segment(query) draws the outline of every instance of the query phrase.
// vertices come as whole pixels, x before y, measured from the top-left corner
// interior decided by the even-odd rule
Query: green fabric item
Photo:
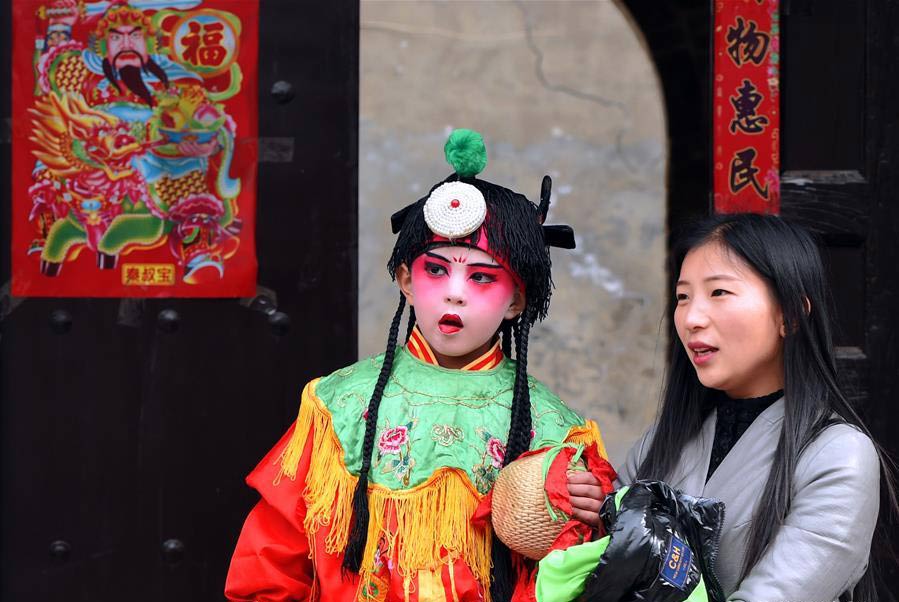
[[[610,535],[597,540],[570,547],[564,550],[555,550],[539,561],[539,567],[535,587],[535,594],[538,602],[568,602],[574,600],[583,593],[587,579],[596,568],[610,541]]]
[[[573,546],[563,550],[554,550],[539,561],[535,590],[537,602],[568,602],[575,599],[583,593],[587,579],[597,566],[610,541],[610,535],[597,540]],[[621,500],[629,488],[624,486],[615,495],[616,508],[620,507]]]
[[[685,602],[708,602],[709,599],[706,587],[704,581],[704,576],[700,573],[700,581],[690,594],[688,598],[686,598]]]
[[[487,153],[483,138],[480,133],[467,129],[456,129],[451,134],[446,143],[444,148],[446,160],[454,169],[460,178],[471,177],[475,176],[483,171],[487,164]]]
[[[449,467],[463,470],[481,494],[488,493],[498,475],[510,424],[510,414],[516,362],[506,359],[494,369],[482,371],[459,371],[424,363],[413,356],[403,347],[396,351],[393,370],[381,400],[369,481],[393,490],[410,488],[425,482],[438,468]],[[364,359],[321,379],[316,386],[316,395],[330,411],[335,432],[345,453],[345,465],[351,474],[358,475],[361,464],[361,447],[364,435],[364,416],[383,361],[383,355]],[[531,442],[531,450],[554,445],[564,441],[572,427],[585,425],[585,421],[536,379],[529,378],[533,428],[536,434]]]

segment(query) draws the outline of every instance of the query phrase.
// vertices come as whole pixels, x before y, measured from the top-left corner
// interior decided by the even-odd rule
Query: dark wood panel
[[[835,345],[844,347],[866,348],[865,315],[864,311],[859,311],[859,301],[865,299],[866,289],[866,259],[864,246],[826,246],[823,250],[823,258],[832,287],[835,320],[833,336]]]
[[[862,0],[846,0],[839,2],[816,0],[787,0],[782,3],[784,15],[782,37],[782,170],[864,170],[865,78],[866,43],[865,34],[866,3]]]
[[[1,586],[4,600],[96,600],[108,588],[127,588],[139,574],[130,561],[135,548],[138,490],[138,428],[141,401],[133,393],[141,377],[141,344],[137,331],[116,324],[118,300],[44,300],[22,302],[4,321],[0,358],[3,407],[0,422],[3,480],[3,512],[2,565],[15,570],[4,573]],[[68,332],[54,333],[50,320],[65,311],[70,317]],[[64,540],[72,550],[65,559],[51,555],[51,542]]]
[[[710,0],[680,0],[676,2],[659,2],[655,0],[623,0],[623,4],[641,30],[658,73],[664,94],[669,151],[667,180],[668,190],[667,216],[668,232],[674,232],[685,221],[708,214],[711,204],[711,94],[710,89],[711,5]]]
[[[243,513],[253,500],[242,479],[271,441],[286,421],[283,411],[285,390],[282,375],[290,370],[285,346],[298,343],[290,333],[283,339],[272,334],[265,315],[250,310],[233,301],[212,302],[181,300],[148,302],[141,334],[146,342],[140,432],[141,498],[138,512],[141,518],[140,546],[147,569],[156,573],[143,594],[146,600],[213,600],[220,596],[224,576]],[[163,311],[163,318],[175,311],[179,319],[174,331],[158,318]],[[165,541],[180,541],[184,551],[164,551]]]
[[[821,237],[822,242],[827,245],[846,246],[860,246],[868,236],[870,224],[869,219],[870,190],[866,184],[856,183],[838,185],[820,183],[801,177],[793,177],[785,180],[782,186],[781,215],[801,225]]]
[[[888,0],[872,0],[868,5],[869,39],[867,68],[869,103],[877,109],[869,115],[867,134],[871,148],[871,180],[877,184],[871,198],[871,235],[867,243],[867,291],[865,309],[868,323],[866,347],[869,359],[871,402],[867,412],[869,423],[878,441],[895,457],[899,456],[899,438],[896,434],[899,423],[899,378],[899,269],[896,262],[899,257],[899,207],[896,196],[899,185],[899,171],[895,168],[899,157],[899,113],[895,99],[899,97],[899,63],[895,60],[899,53],[899,5]],[[881,601],[897,600],[899,589],[899,566],[895,557],[882,550],[877,550],[876,557],[882,568],[885,583],[881,590]],[[895,543],[899,537],[899,527],[894,520],[884,531],[884,537]]]

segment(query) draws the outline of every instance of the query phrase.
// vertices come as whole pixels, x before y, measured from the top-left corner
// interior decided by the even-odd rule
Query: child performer
[[[527,376],[528,334],[533,322],[546,316],[552,287],[548,246],[574,247],[573,231],[565,226],[542,226],[549,204],[551,181],[545,177],[539,206],[511,190],[474,178],[486,166],[486,152],[480,133],[456,129],[444,148],[455,173],[434,187],[429,194],[391,217],[398,238],[387,268],[402,290],[384,354],[366,359],[309,383],[303,393],[297,421],[246,480],[263,496],[245,521],[227,577],[226,596],[233,601],[273,602],[308,600],[347,601],[507,601],[523,567],[485,526],[475,527],[468,521],[484,495],[489,492],[500,468],[528,450],[565,442],[596,444],[606,456],[596,424],[579,417],[539,382]],[[412,307],[405,345],[396,347],[405,303]],[[513,332],[515,336],[515,360],[510,359]]]

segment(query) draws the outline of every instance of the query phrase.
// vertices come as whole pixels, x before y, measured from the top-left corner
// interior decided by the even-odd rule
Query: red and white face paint
[[[464,366],[488,351],[503,319],[511,319],[520,313],[523,297],[515,277],[489,254],[482,250],[468,247],[447,245],[433,248],[416,258],[411,267],[411,302],[415,310],[418,327],[442,366],[456,369]]]

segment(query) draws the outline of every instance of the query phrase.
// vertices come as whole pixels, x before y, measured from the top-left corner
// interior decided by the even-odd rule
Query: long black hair
[[[838,385],[831,329],[831,301],[821,258],[815,239],[803,229],[777,216],[750,214],[714,215],[689,225],[676,237],[669,264],[670,291],[674,290],[684,258],[691,251],[706,244],[719,244],[724,252],[740,260],[762,277],[782,311],[785,331],[783,357],[785,406],[782,429],[764,490],[770,493],[762,498],[752,520],[741,578],[759,561],[789,512],[795,470],[800,454],[819,433],[836,420],[856,427],[870,438],[870,433]],[[653,440],[637,472],[637,478],[665,480],[680,455],[671,451],[683,449],[687,442],[697,435],[711,410],[709,400],[710,390],[701,384],[679,339],[672,319],[669,324],[670,343],[666,384]],[[882,468],[882,486],[894,510],[897,506],[892,463],[875,441]],[[872,585],[873,578],[870,570],[855,589],[855,600],[876,600]],[[672,317],[677,301],[671,294],[667,316]]]
[[[521,315],[513,320],[505,320],[500,328],[504,353],[510,355],[514,333],[516,371],[504,466],[529,449],[532,421],[527,371],[527,355],[529,332],[532,325],[547,315],[552,287],[549,245],[573,247],[573,235],[569,227],[543,226],[549,204],[551,181],[547,175],[543,181],[540,205],[535,204],[523,195],[484,180],[453,174],[432,188],[449,181],[460,180],[476,187],[484,196],[487,212],[482,230],[477,230],[466,238],[448,242],[433,243],[433,234],[425,221],[423,207],[431,193],[392,216],[393,228],[398,237],[387,266],[393,280],[401,265],[411,266],[415,258],[432,246],[452,244],[475,247],[479,236],[486,235],[492,253],[501,258],[523,283],[526,302]],[[344,569],[358,573],[366,544],[369,518],[367,492],[379,405],[392,368],[406,298],[401,295],[390,329],[385,356],[378,380],[369,402],[359,478],[353,497],[354,524],[350,533],[343,564]],[[509,549],[493,536],[491,594],[493,602],[505,602],[510,599],[513,587],[513,573]],[[416,321],[412,309],[406,330],[407,340]]]

